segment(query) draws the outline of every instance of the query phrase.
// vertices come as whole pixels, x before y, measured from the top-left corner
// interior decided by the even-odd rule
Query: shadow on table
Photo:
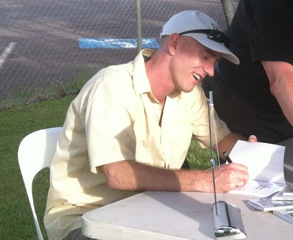
[[[160,211],[164,214],[164,208],[169,213],[173,211],[177,211],[176,215],[178,218],[176,222],[181,224],[183,228],[186,227],[185,233],[191,232],[195,232],[196,228],[204,235],[214,239],[214,225],[212,211],[211,207],[212,207],[211,203],[206,203],[196,199],[188,195],[188,193],[168,192],[164,192],[162,195],[162,192],[146,192],[145,195],[161,203]],[[194,194],[198,194],[205,197],[198,199],[206,199],[213,198],[212,194],[206,193],[191,193]],[[169,214],[169,217],[172,218],[172,214]],[[168,224],[168,219],[166,219],[166,224]],[[188,216],[189,220],[185,218]]]

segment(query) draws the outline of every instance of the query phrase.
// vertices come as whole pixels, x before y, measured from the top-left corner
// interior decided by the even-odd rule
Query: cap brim
[[[222,53],[222,56],[233,63],[237,65],[241,64],[240,63],[239,59],[227,48],[222,44],[215,41],[209,39],[205,37],[201,37],[192,35],[189,35],[192,37],[200,43],[210,49],[214,51]]]

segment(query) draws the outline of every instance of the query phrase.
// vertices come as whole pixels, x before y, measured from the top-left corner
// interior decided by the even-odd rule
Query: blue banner
[[[92,38],[80,38],[79,41],[79,47],[82,49],[106,48],[137,48],[137,40],[135,39],[121,39],[101,38],[94,39]],[[156,49],[160,46],[156,39],[142,39],[142,48],[151,48]]]

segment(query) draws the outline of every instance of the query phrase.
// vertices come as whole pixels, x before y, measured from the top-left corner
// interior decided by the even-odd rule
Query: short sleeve
[[[253,62],[262,60],[271,61],[285,61],[292,64],[293,52],[293,30],[292,25],[293,21],[292,6],[284,1],[274,1],[271,0],[267,1],[251,1],[252,9],[247,15],[246,19],[248,23],[247,30],[247,35],[249,39],[252,57]]]
[[[210,135],[209,114],[210,114],[211,123],[212,143],[213,145],[217,143],[230,133],[229,129],[228,129],[226,124],[219,118],[213,107],[209,111],[206,98],[201,86],[199,85],[194,89],[193,93],[195,96],[193,99],[194,103],[192,109],[192,118],[194,128],[193,131],[194,138],[195,138],[202,148],[210,147]]]
[[[95,168],[105,164],[128,159],[134,159],[135,155],[135,136],[130,115],[125,103],[128,101],[123,96],[132,96],[131,92],[126,94],[127,89],[126,84],[118,81],[112,81],[112,79],[108,79],[103,81],[96,87],[90,95],[88,102],[86,114],[85,118],[86,136],[87,141],[89,158],[91,166],[91,171],[96,172]],[[115,78],[115,74],[112,73],[110,77]]]

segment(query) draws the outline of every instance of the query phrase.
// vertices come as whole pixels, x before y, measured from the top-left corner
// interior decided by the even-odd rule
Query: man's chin
[[[183,90],[181,91],[188,93],[192,91],[193,91],[193,90],[198,84],[197,82],[195,85],[191,86],[190,85],[187,89],[187,87]]]

